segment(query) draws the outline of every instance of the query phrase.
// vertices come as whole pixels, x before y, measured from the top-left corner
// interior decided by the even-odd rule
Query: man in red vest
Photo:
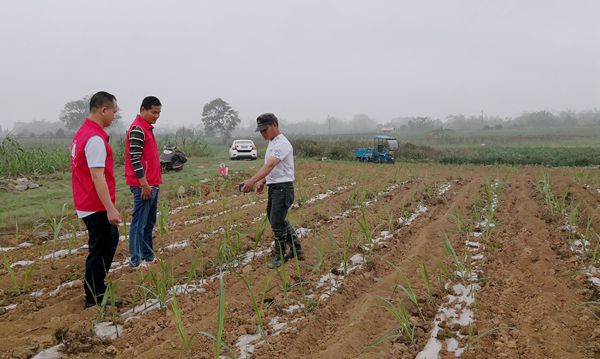
[[[125,157],[125,170],[126,184],[130,186],[133,197],[133,207],[129,238],[130,260],[130,267],[146,266],[156,261],[153,250],[152,237],[153,228],[156,222],[159,187],[162,182],[161,170],[157,143],[153,131],[154,125],[160,116],[162,104],[157,97],[149,96],[142,100],[140,112],[127,131]]]
[[[113,153],[108,141],[109,137],[103,129],[111,125],[119,108],[115,96],[106,92],[101,91],[93,95],[90,100],[90,113],[75,135],[71,146],[72,188],[74,204],[78,217],[82,219],[86,225],[89,237],[89,253],[86,259],[84,288],[85,292],[85,307],[103,304],[120,306],[121,302],[116,300],[112,303],[107,299],[103,301],[106,290],[105,278],[109,270],[118,244],[119,236],[117,225],[121,222],[121,217],[115,206],[115,193],[116,187],[114,173],[114,162]]]

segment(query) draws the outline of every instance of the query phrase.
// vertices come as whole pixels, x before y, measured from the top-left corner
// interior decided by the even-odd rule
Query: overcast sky
[[[136,114],[143,97],[154,94],[163,102],[162,124],[199,124],[203,105],[218,96],[229,102],[246,122],[263,112],[273,112],[290,123],[307,119],[321,121],[328,115],[351,119],[355,113],[365,113],[383,123],[397,116],[431,116],[443,119],[447,114],[489,115],[514,116],[524,111],[573,109],[578,111],[600,107],[600,0],[482,1],[380,1],[374,0],[312,1],[258,0],[221,1],[168,1],[2,0],[0,15],[0,91],[1,105],[0,125],[7,129],[14,121],[56,120],[65,103],[103,89],[116,95],[126,122]]]

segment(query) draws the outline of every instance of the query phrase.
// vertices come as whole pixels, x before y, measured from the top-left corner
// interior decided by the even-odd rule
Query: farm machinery
[[[374,138],[374,143],[373,148],[359,148],[354,150],[356,160],[363,162],[390,163],[395,163],[395,158],[393,153],[398,150],[398,142],[396,138],[382,135],[376,135]]]
[[[178,171],[182,170],[184,165],[187,161],[187,157],[182,151],[178,150],[176,146],[169,144],[165,144],[162,152],[159,157],[162,172],[173,171]]]

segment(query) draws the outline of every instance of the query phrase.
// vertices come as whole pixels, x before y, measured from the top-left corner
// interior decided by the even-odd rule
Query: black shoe
[[[280,267],[282,265],[282,261],[279,256],[276,256],[271,262],[267,263],[267,267],[270,269],[272,269]]]
[[[301,261],[304,260],[303,250],[297,250],[296,252],[292,251],[287,252],[284,256],[284,260],[286,261],[296,258]]]
[[[86,300],[85,304],[85,308],[89,308],[98,305],[98,306],[102,306],[102,298],[99,298],[97,302],[93,301],[90,301]],[[122,308],[124,304],[122,300],[118,299],[115,299],[114,304],[115,308]],[[112,300],[108,299],[107,299],[105,304],[104,305],[105,307],[109,307],[113,306]]]

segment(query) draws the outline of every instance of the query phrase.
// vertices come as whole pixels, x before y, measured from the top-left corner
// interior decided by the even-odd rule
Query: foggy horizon
[[[475,1],[375,2],[346,1],[287,3],[273,1],[202,3],[188,1],[173,3],[107,1],[99,7],[86,2],[45,0],[34,3],[10,1],[0,18],[0,39],[4,45],[0,91],[5,111],[0,120],[3,129],[11,129],[14,123],[41,120],[56,122],[65,104],[104,89],[118,98],[123,123],[132,121],[144,96],[155,95],[164,103],[159,126],[199,126],[203,105],[220,96],[239,112],[244,126],[262,112],[271,112],[291,123],[304,121],[323,122],[328,115],[348,120],[362,113],[382,124],[398,117],[421,116],[443,119],[448,115],[517,117],[520,113],[547,110],[552,112],[593,110],[600,106],[600,3],[591,1],[555,2],[542,1],[489,3]]]

